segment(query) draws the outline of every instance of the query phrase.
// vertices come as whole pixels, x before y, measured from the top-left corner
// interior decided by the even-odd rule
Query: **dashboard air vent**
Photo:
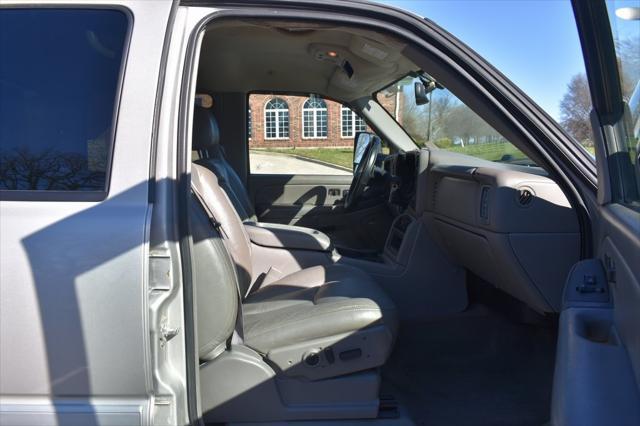
[[[523,207],[527,207],[530,205],[534,198],[534,194],[533,193],[530,189],[526,188],[520,188],[519,190],[518,188],[517,200],[518,204]]]

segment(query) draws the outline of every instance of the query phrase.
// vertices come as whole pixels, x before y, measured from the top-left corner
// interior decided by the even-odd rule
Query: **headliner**
[[[246,21],[229,21],[212,25],[204,35],[202,46],[198,76],[198,90],[202,92],[238,92],[242,93],[259,92],[315,93],[344,102],[352,102],[390,84],[418,67],[401,54],[406,45],[388,36],[359,28],[321,24],[250,20]],[[335,52],[340,60],[347,60],[354,71],[350,78],[340,65],[326,55],[328,51]]]

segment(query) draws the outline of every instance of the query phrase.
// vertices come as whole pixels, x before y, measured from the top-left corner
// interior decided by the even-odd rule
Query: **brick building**
[[[359,131],[370,130],[364,121],[348,108],[337,102],[315,96],[296,96],[253,94],[249,97],[248,124],[249,144],[250,148],[285,148],[352,147],[355,133]],[[382,97],[383,106],[389,111],[395,111],[396,96]]]

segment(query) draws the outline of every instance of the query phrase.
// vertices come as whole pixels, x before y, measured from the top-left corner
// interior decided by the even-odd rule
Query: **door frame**
[[[581,258],[591,257],[592,249],[591,217],[587,205],[595,196],[597,185],[596,164],[587,152],[575,141],[549,116],[514,84],[480,56],[460,41],[431,21],[394,7],[357,0],[352,1],[328,0],[321,3],[311,0],[280,1],[276,0],[256,0],[248,4],[240,1],[182,0],[180,6],[202,7],[202,18],[195,26],[185,29],[190,33],[183,76],[180,104],[181,116],[191,109],[189,91],[194,85],[194,58],[200,52],[194,52],[197,42],[209,24],[215,21],[234,19],[284,19],[320,21],[362,27],[392,35],[406,41],[419,53],[430,58],[432,62],[459,79],[456,89],[466,91],[462,99],[473,99],[472,104],[482,110],[484,120],[515,137],[514,144],[547,170],[566,195],[577,214],[581,237]],[[186,219],[179,222],[180,235],[189,235],[188,216],[188,184],[182,184],[183,191],[177,198],[179,216]],[[188,120],[183,118],[178,130],[179,147],[184,151],[190,146]],[[182,152],[177,172],[181,176],[188,176],[189,169],[187,152]],[[188,248],[183,251],[183,265],[190,265],[191,260]],[[198,382],[190,369],[189,381]],[[185,309],[192,309],[191,305],[185,305]],[[187,272],[183,279],[190,278]]]

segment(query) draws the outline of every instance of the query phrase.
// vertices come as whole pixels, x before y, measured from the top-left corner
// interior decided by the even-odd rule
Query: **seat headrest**
[[[192,150],[200,150],[215,149],[219,146],[220,140],[220,134],[217,122],[211,110],[200,106],[195,106],[194,112],[193,133],[193,137]]]

